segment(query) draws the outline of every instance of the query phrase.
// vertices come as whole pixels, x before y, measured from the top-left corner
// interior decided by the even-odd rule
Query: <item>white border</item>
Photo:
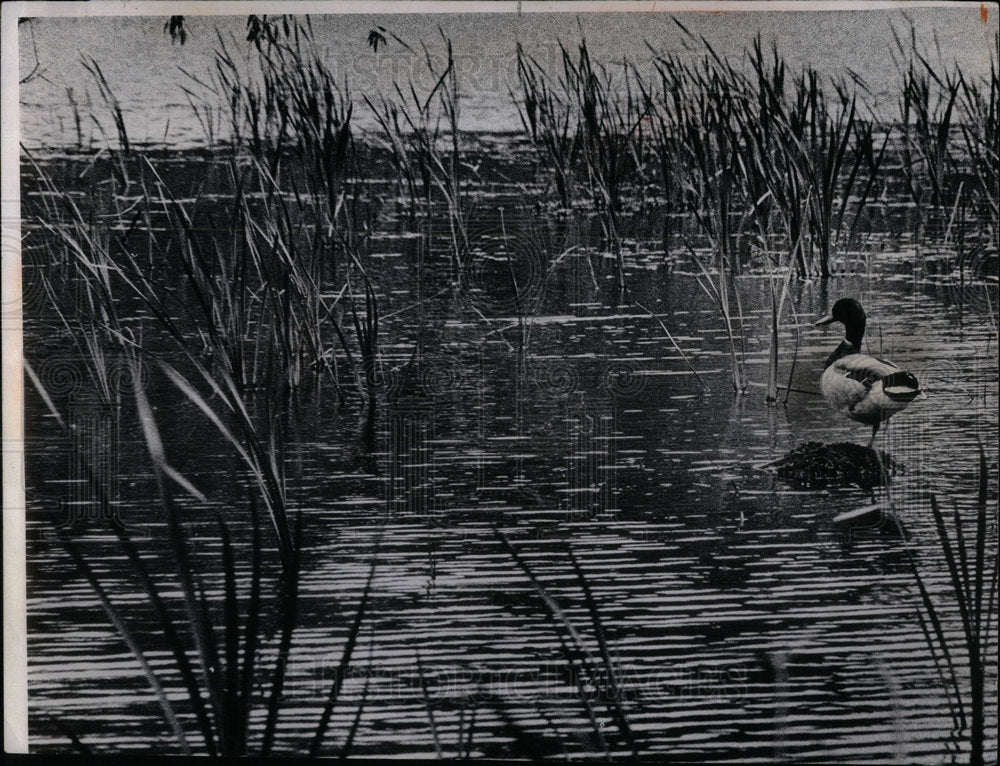
[[[459,13],[577,13],[628,12],[632,13],[797,12],[852,10],[900,10],[908,8],[983,8],[1000,14],[996,1],[896,0],[706,0],[523,0],[271,0],[255,1],[219,0],[176,2],[172,0],[50,2],[31,0],[2,3],[2,14],[2,80],[2,165],[0,217],[4,245],[2,255],[2,360],[3,582],[4,752],[21,753],[28,751],[26,607],[25,600],[25,525],[21,303],[21,260],[20,256],[18,18],[26,16],[47,17],[164,16],[179,14],[195,16],[242,15],[253,13],[370,14]]]
[[[4,752],[28,752],[26,611],[25,596],[25,510],[24,477],[21,279],[19,175],[19,104],[17,19],[20,15],[18,3],[0,5],[0,28],[2,32],[2,47],[0,51],[2,124],[2,162],[0,166],[0,226],[2,230],[2,299],[0,316],[2,344],[2,467],[3,491],[3,673]]]
[[[134,0],[127,2],[116,0],[78,0],[66,1],[25,0],[3,4],[19,16],[61,17],[134,16],[166,16],[178,14],[197,16],[238,15],[275,12],[328,15],[351,14],[501,13],[597,13],[604,12],[653,13],[718,13],[756,11],[815,12],[845,10],[897,10],[905,8],[980,8],[980,0],[603,0],[206,0]],[[995,10],[996,0],[988,0],[987,6]]]

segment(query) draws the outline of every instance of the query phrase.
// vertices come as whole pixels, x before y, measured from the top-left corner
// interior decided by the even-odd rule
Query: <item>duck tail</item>
[[[897,401],[909,401],[914,399],[921,395],[921,390],[918,382],[915,376],[909,372],[901,371],[889,375],[883,378],[882,383],[883,392],[891,399]]]

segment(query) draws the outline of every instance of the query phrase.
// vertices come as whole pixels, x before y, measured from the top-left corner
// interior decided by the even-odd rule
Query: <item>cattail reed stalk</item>
[[[928,223],[928,213],[939,214],[941,206],[947,205],[948,181],[954,172],[956,160],[953,154],[952,127],[963,79],[959,71],[935,67],[917,43],[915,27],[911,25],[909,40],[905,43],[894,28],[895,52],[898,56],[897,65],[903,85],[899,103],[902,169],[909,193],[916,207],[915,223],[919,236]]]
[[[511,92],[525,134],[534,144],[543,147],[544,156],[552,171],[558,197],[563,208],[570,209],[573,203],[575,182],[581,150],[581,143],[579,127],[571,104],[557,86],[551,82],[538,62],[523,50],[519,42],[516,48],[517,73],[520,92],[518,96]]]
[[[435,83],[426,95],[419,95],[412,79],[405,90],[394,82],[394,97],[380,96],[378,102],[365,94],[364,98],[388,144],[399,182],[410,190],[411,204],[415,209],[418,202],[415,179],[419,178],[423,188],[423,200],[428,218],[432,215],[431,204],[435,191],[446,204],[452,244],[452,260],[456,282],[469,248],[466,222],[468,205],[462,187],[462,149],[459,130],[460,94],[451,40],[441,30],[440,34],[445,47],[445,66],[440,72],[427,46],[423,47],[425,65]],[[442,118],[447,126],[446,132],[441,129]]]
[[[574,56],[560,41],[562,76],[553,80],[533,58],[517,47],[517,66],[520,97],[513,97],[526,135],[534,144],[543,146],[552,168],[554,181],[563,207],[570,207],[577,174],[585,176],[594,210],[602,229],[604,241],[614,255],[619,292],[625,289],[625,272],[621,224],[622,196],[625,183],[636,174],[642,161],[640,128],[646,115],[646,105],[631,67],[623,65],[623,83],[616,83],[605,67],[593,62],[585,38],[581,40]]]
[[[986,737],[986,679],[991,635],[995,632],[996,597],[998,577],[998,559],[994,552],[992,565],[987,557],[988,537],[987,513],[988,473],[985,451],[980,443],[978,489],[975,507],[975,525],[972,547],[967,544],[963,520],[956,506],[952,516],[953,533],[948,533],[948,523],[935,495],[930,496],[932,514],[961,622],[969,686],[968,706],[971,722],[969,733],[969,761],[972,766],[982,766],[984,762]],[[942,627],[943,617],[931,597],[912,555],[910,561],[923,606],[932,630],[924,626],[924,632],[933,653],[935,645],[941,651],[947,663],[963,729],[966,725],[966,702],[959,685],[954,658],[955,652]]]
[[[980,214],[987,225],[992,228],[993,248],[1000,248],[1000,175],[1000,74],[996,54],[1000,41],[1000,31],[994,37],[996,43],[991,51],[990,74],[985,82],[975,83],[963,77],[960,82],[962,120],[961,129],[968,157],[968,163],[975,181],[975,190],[979,199]]]
[[[624,695],[607,646],[599,614],[581,569],[571,549],[567,548],[567,553],[584,594],[584,598],[598,645],[602,666],[595,660],[578,630],[563,609],[542,584],[534,572],[503,531],[495,527],[494,531],[504,549],[527,578],[544,606],[557,633],[563,653],[580,693],[580,700],[592,728],[593,734],[606,758],[612,755],[608,740],[585,685],[587,681],[594,687],[603,690],[597,698],[604,702],[608,714],[615,723],[621,742],[630,752],[634,761],[638,756],[638,749],[627,713],[623,705]],[[602,667],[605,684],[601,683]]]

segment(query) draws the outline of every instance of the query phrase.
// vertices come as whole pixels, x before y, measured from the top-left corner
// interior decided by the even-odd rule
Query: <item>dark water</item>
[[[732,761],[961,763],[964,745],[917,616],[920,600],[908,561],[914,556],[956,647],[962,629],[930,512],[929,491],[972,522],[980,445],[985,444],[995,510],[998,426],[996,284],[933,269],[935,250],[887,237],[879,253],[845,254],[828,281],[793,281],[780,332],[779,380],[797,390],[776,407],[765,403],[770,313],[767,277],[752,272],[733,281],[744,312],[737,351],[750,385],[744,397],[733,394],[728,335],[720,315],[698,284],[699,272],[681,251],[665,257],[654,241],[626,242],[629,295],[615,306],[612,267],[581,226],[517,201],[511,188],[484,188],[470,228],[487,251],[501,219],[530,306],[521,332],[509,289],[487,259],[454,288],[440,242],[421,255],[420,238],[390,212],[372,253],[381,313],[383,391],[373,454],[360,454],[358,412],[338,407],[329,383],[307,390],[286,413],[288,498],[303,517],[307,539],[302,601],[276,750],[302,753],[312,735],[373,559],[376,563],[372,598],[324,752],[334,754],[363,705],[353,754],[456,755],[468,739],[472,755],[529,754],[510,732],[510,720],[532,735],[534,752],[581,756],[598,749],[552,622],[527,578],[498,540],[499,527],[598,657],[597,632],[566,546],[578,559],[596,604],[640,754]],[[40,401],[29,402],[29,685],[33,749],[68,749],[67,729],[97,749],[174,748],[138,665],[38,516],[64,500],[75,469]],[[795,491],[758,466],[807,441],[868,441],[869,430],[829,412],[818,394],[818,376],[840,333],[811,323],[843,294],[857,297],[868,311],[867,349],[914,372],[927,392],[878,437],[905,469],[887,490]],[[208,572],[219,571],[215,513],[246,527],[246,498],[235,460],[200,413],[158,374],[146,381],[171,461],[211,502],[184,504],[196,561]],[[84,421],[94,455],[104,449],[125,524],[148,531],[151,556],[162,555],[163,522],[132,406],[94,410],[87,402],[88,380],[70,360],[55,402]],[[106,537],[83,537],[90,561],[143,632],[144,596]],[[35,365],[73,353],[38,296],[26,309],[26,349]],[[836,513],[881,502],[906,529],[907,537],[837,528]],[[531,253],[551,246],[564,256],[550,269]],[[163,650],[149,654],[154,666],[177,683]],[[599,723],[614,730],[606,709],[595,702]],[[208,595],[221,595],[221,580],[207,577]],[[990,701],[986,732],[995,731],[996,705]],[[273,657],[277,638],[270,632],[263,651]],[[991,525],[988,551],[996,554],[996,528]],[[262,726],[263,704],[251,723]]]

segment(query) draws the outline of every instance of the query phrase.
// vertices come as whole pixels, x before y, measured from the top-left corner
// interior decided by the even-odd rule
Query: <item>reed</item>
[[[297,600],[301,579],[302,524],[296,523],[293,566],[283,565],[270,595],[263,574],[267,558],[255,502],[250,494],[251,526],[249,572],[241,575],[233,533],[222,515],[217,516],[218,539],[221,551],[221,604],[206,596],[206,582],[193,557],[187,529],[171,486],[177,482],[204,503],[206,499],[170,465],[160,432],[140,379],[138,353],[129,356],[135,406],[158,490],[159,503],[167,521],[169,546],[174,569],[172,582],[152,573],[146,551],[140,548],[122,527],[111,525],[134,577],[139,580],[153,610],[162,638],[175,662],[186,702],[193,714],[195,733],[175,702],[176,693],[152,666],[124,607],[115,604],[109,590],[90,565],[82,543],[70,537],[60,525],[54,525],[65,550],[92,589],[116,631],[137,659],[182,752],[219,756],[270,755],[279,730],[279,718],[292,637],[298,619]],[[312,755],[318,754],[328,731],[332,709],[338,700],[368,604],[378,553],[377,544],[368,577],[343,647],[341,659],[309,748]],[[265,661],[264,618],[270,613],[277,613],[278,648],[273,660]],[[109,497],[84,454],[88,479],[102,506],[104,518],[110,518]],[[26,363],[28,377],[58,422],[65,424],[35,371]],[[250,730],[251,712],[266,702],[267,716],[261,731]],[[179,587],[183,597],[180,613],[170,606],[164,592]]]
[[[117,299],[130,294],[139,299],[158,328],[180,354],[183,368],[160,361],[164,374],[209,420],[238,455],[262,494],[285,566],[295,565],[282,464],[281,401],[300,384],[304,368],[328,363],[324,325],[334,310],[323,298],[323,263],[330,260],[326,234],[330,230],[357,263],[360,240],[351,229],[357,219],[346,215],[345,153],[350,147],[350,107],[316,57],[309,58],[303,43],[309,30],[293,23],[282,36],[275,33],[266,48],[262,92],[269,107],[254,112],[257,86],[220,74],[220,81],[233,91],[233,104],[256,129],[249,141],[250,161],[229,160],[223,204],[202,202],[199,193],[176,195],[147,157],[135,155],[128,173],[136,178],[141,194],[124,209],[118,196],[111,194],[100,216],[117,225],[100,226],[94,209],[85,209],[25,152],[47,194],[37,215],[54,263],[69,271],[59,283],[45,281],[51,302],[78,347],[104,401],[112,397],[107,376],[107,347],[135,350],[142,325],[126,327],[117,320]],[[313,193],[297,192],[290,204],[281,185],[284,120],[295,130]],[[366,281],[366,333],[357,332],[363,366],[372,369],[377,350],[377,305],[373,288]],[[182,275],[184,291],[167,290],[157,279],[153,254],[164,273]],[[220,72],[236,69],[223,43],[217,64]],[[107,101],[117,104],[97,64],[92,65]],[[358,385],[359,394],[368,396],[369,423],[374,417],[373,387]],[[250,392],[263,384],[265,392],[260,413]],[[324,102],[300,92],[319,84]],[[349,363],[353,362],[347,338],[335,326]],[[86,302],[64,300],[66,289],[80,292]],[[147,263],[136,253],[135,239],[146,246]],[[75,316],[64,315],[62,305],[77,305]],[[281,80],[282,67],[291,71],[291,81]],[[207,156],[208,170],[219,165]],[[304,221],[313,235],[301,234]]]
[[[624,704],[624,691],[619,680],[606,640],[603,625],[587,581],[571,548],[567,545],[566,552],[580,586],[598,648],[599,660],[595,659],[582,636],[559,604],[551,595],[504,533],[497,526],[493,529],[503,547],[530,582],[544,607],[556,632],[569,673],[577,685],[580,700],[591,727],[595,742],[599,745],[606,758],[612,759],[612,751],[591,699],[592,695],[603,702],[608,715],[615,724],[620,742],[634,759],[638,759],[638,748]],[[597,691],[596,696],[588,692],[588,687]]]
[[[111,88],[99,64],[93,59],[82,58],[81,63],[93,79],[104,107],[110,112],[114,126],[117,140],[117,147],[110,141],[101,121],[92,111],[90,117],[105,141],[105,147],[113,162],[113,167],[117,171],[116,180],[125,194],[128,189],[130,180],[127,159],[132,151],[121,105]]]
[[[380,208],[363,176],[366,162],[352,132],[353,98],[347,82],[338,82],[316,45],[310,20],[288,17],[250,17],[247,36],[256,50],[249,71],[231,42],[220,38],[213,77],[206,83],[188,74],[194,89],[184,89],[200,120],[207,125],[212,104],[227,103],[231,188],[238,203],[229,215],[243,238],[233,254],[249,261],[251,277],[263,283],[257,294],[264,296],[256,319],[274,322],[272,336],[263,347],[259,342],[248,360],[253,376],[273,374],[272,355],[280,355],[281,385],[292,391],[300,385],[307,370],[329,372],[339,399],[344,402],[347,393],[340,384],[338,356],[331,351],[325,325],[329,325],[356,382],[355,393],[362,398],[370,398],[355,367],[351,344],[336,319],[345,309],[339,302],[348,291],[349,270],[363,259]],[[357,337],[355,344],[363,355],[363,338]],[[332,305],[323,296],[336,294]],[[370,309],[375,309],[372,291]]]
[[[718,57],[706,41],[702,41],[709,52],[701,61],[689,62],[676,55],[657,57],[654,63],[663,97],[656,107],[666,113],[656,117],[654,122],[661,127],[653,131],[655,153],[682,193],[682,203],[694,218],[716,258],[716,267],[720,274],[738,271],[738,264],[734,258],[734,217],[740,194],[737,171],[741,147],[737,108],[740,77],[730,63]],[[728,304],[725,288],[720,285],[720,294]],[[648,99],[651,88],[645,91]]]
[[[225,408],[220,413],[184,374],[164,361],[158,363],[163,373],[206,418],[241,459],[263,495],[275,532],[281,568],[278,586],[280,637],[277,658],[270,672],[267,719],[261,737],[260,749],[266,754],[273,745],[292,632],[297,618],[296,602],[299,577],[299,535],[289,525],[283,470],[283,442],[270,399],[266,399],[264,418],[253,419],[245,385],[233,376],[232,354],[222,354],[211,367],[206,365],[146,277],[135,256],[124,247],[113,258],[109,241],[96,237],[85,215],[67,194],[61,200],[70,215],[57,218],[48,210],[48,230],[67,252],[57,260],[73,265],[72,276],[89,298],[82,314],[103,319],[79,326],[63,318],[92,369],[100,371],[105,362],[105,344],[114,342],[129,359],[137,408],[170,530],[170,543],[184,597],[185,618],[177,618],[168,609],[139,548],[119,529],[119,542],[157,614],[163,635],[171,649],[208,754],[239,755],[247,753],[249,710],[260,679],[256,669],[262,604],[260,532],[254,495],[249,495],[253,532],[252,573],[248,596],[237,597],[235,558],[227,525],[219,518],[224,588],[223,624],[213,627],[208,616],[211,612],[187,549],[186,536],[171,489],[171,481],[202,501],[206,498],[169,464],[152,412],[138,381],[138,347],[132,331],[117,316],[117,299],[130,287],[175,342],[183,358]],[[195,226],[181,205],[175,218],[189,245],[181,265],[205,319],[202,339],[232,349],[225,332],[234,326],[220,320],[233,303],[231,295],[219,292],[229,280],[211,280],[212,266],[190,236]],[[191,751],[190,733],[184,732],[156,674],[152,672],[120,609],[115,607],[72,540],[65,540],[68,551],[98,595],[111,620],[139,660],[183,751]],[[180,635],[190,626],[201,672],[196,673]],[[28,373],[49,406],[55,408],[29,366]],[[57,311],[61,299],[53,284],[46,285]],[[107,399],[107,379],[98,377],[98,391]],[[97,495],[107,507],[107,494],[98,486]],[[36,167],[54,193],[52,181]],[[235,421],[236,436],[225,420]],[[249,602],[241,618],[241,602]]]
[[[145,158],[139,161],[145,223],[162,214],[171,221],[163,243],[152,234],[150,252],[181,252],[185,275],[204,319],[192,323],[205,348],[226,356],[224,363],[239,388],[263,385],[279,396],[298,389],[307,371],[329,371],[340,400],[347,396],[338,379],[338,356],[327,349],[339,341],[350,373],[354,357],[347,337],[330,318],[337,315],[339,297],[331,306],[324,295],[344,296],[348,281],[339,271],[363,258],[378,211],[363,179],[351,127],[353,107],[349,86],[337,82],[315,45],[309,19],[253,17],[247,29],[257,56],[242,57],[220,36],[213,75],[207,83],[188,74],[192,87],[183,87],[211,142],[216,133],[211,114],[219,103],[228,104],[228,146],[222,147],[229,155],[229,164],[209,163],[226,169],[229,177],[220,179],[225,208],[223,212],[188,194],[174,195],[156,170]],[[143,290],[158,300],[162,291],[150,280],[143,281]],[[103,79],[107,102],[117,104]],[[358,384],[356,394],[364,399],[369,392]],[[159,211],[153,200],[170,199]]]
[[[914,558],[910,558],[911,567],[931,629],[924,626],[924,632],[932,651],[937,647],[947,663],[963,729],[967,723],[966,713],[971,719],[969,731],[970,764],[977,766],[983,764],[986,739],[986,679],[991,663],[989,656],[991,634],[995,633],[996,596],[998,577],[998,559],[994,552],[992,565],[989,560],[987,512],[988,474],[985,452],[980,444],[979,475],[972,544],[968,544],[965,524],[956,506],[952,515],[952,533],[948,532],[948,523],[935,495],[930,496],[931,507],[940,546],[943,553],[962,628],[969,694],[966,699],[958,682],[955,657],[957,647],[951,645],[942,627],[945,618],[931,597]]]
[[[560,204],[566,209],[572,208],[581,152],[581,140],[579,128],[572,106],[564,96],[565,87],[561,88],[551,83],[544,70],[535,58],[526,53],[518,42],[516,49],[517,73],[519,92],[516,96],[511,90],[510,95],[516,107],[524,131],[533,144],[542,148],[542,161],[549,163]]]
[[[778,392],[779,332],[782,314],[789,291],[791,280],[794,272],[790,264],[785,267],[785,273],[783,277],[780,273],[776,274],[773,270],[768,279],[768,283],[770,299],[770,345],[768,359],[768,374],[766,400],[769,405],[777,402]],[[780,299],[777,294],[776,285],[778,281],[782,283]],[[786,395],[790,391],[790,381]],[[794,371],[794,359],[792,369]]]
[[[269,19],[263,17],[252,22],[249,35],[258,54],[250,59],[250,67],[235,49],[236,42],[220,38],[212,78],[206,83],[188,74],[194,88],[184,90],[203,125],[209,121],[200,115],[217,104],[227,104],[228,136],[233,152],[246,152],[253,158],[258,184],[272,206],[284,192],[294,199],[295,223],[309,231],[308,247],[297,256],[310,258],[309,270],[318,281],[335,279],[342,254],[341,240],[351,240],[354,233],[352,216],[363,202],[358,185],[351,180],[358,175],[357,148],[352,132],[353,98],[346,80],[339,83],[317,47],[309,19]]]
[[[574,108],[592,201],[601,224],[605,239],[615,257],[619,290],[625,287],[624,260],[621,245],[621,214],[623,185],[641,167],[640,128],[646,111],[645,106],[632,79],[630,66],[623,66],[623,82],[618,84],[604,66],[593,63],[585,38],[581,40],[575,57],[560,43],[563,68],[563,87]]]
[[[965,144],[970,168],[974,178],[976,191],[979,196],[981,213],[987,224],[992,226],[992,239],[994,248],[1000,248],[1000,202],[998,198],[1000,186],[1000,117],[1000,71],[994,51],[991,55],[990,74],[987,82],[975,83],[963,77],[960,82],[961,129]],[[1000,45],[1000,33],[997,34],[995,48]]]
[[[676,124],[671,112],[670,79],[661,75],[658,79],[647,83],[639,73],[635,71],[636,84],[644,104],[649,130],[648,152],[659,173],[662,192],[661,196],[665,211],[661,238],[663,254],[667,256],[671,251],[672,217],[679,215],[682,202],[679,178],[682,171],[678,166],[679,151]]]
[[[399,185],[409,191],[413,209],[422,201],[429,219],[431,212],[431,204],[436,195],[445,203],[450,230],[456,278],[469,249],[467,230],[468,203],[463,188],[463,151],[459,131],[460,93],[451,40],[439,29],[444,49],[444,67],[439,66],[429,48],[423,45],[424,63],[434,84],[426,94],[420,94],[411,78],[404,88],[393,82],[394,95],[390,97],[380,94],[377,100],[365,94],[364,99],[375,118],[396,170]],[[422,189],[417,188],[418,180]]]
[[[843,81],[833,83],[835,97],[830,99],[816,71],[809,67],[791,79],[775,45],[768,62],[758,37],[750,54],[756,97],[741,113],[742,132],[746,137],[748,162],[742,166],[748,201],[755,200],[753,213],[763,234],[767,228],[766,217],[773,205],[784,222],[784,237],[792,251],[800,277],[817,270],[822,277],[829,277],[832,248],[841,237],[846,212],[852,204],[855,211],[851,232],[869,200],[879,174],[889,135],[884,136],[880,150],[874,147],[875,122],[859,117],[857,97]],[[808,226],[808,244],[801,236]]]
[[[683,238],[687,251],[700,272],[698,283],[716,306],[725,325],[731,353],[733,387],[738,393],[746,389],[745,368],[737,348],[739,343],[734,325],[743,318],[738,295],[731,296],[730,278],[739,268],[735,244],[734,218],[741,194],[738,172],[742,150],[738,118],[738,100],[731,96],[741,78],[731,65],[717,56],[704,40],[710,54],[699,62],[688,62],[677,56],[658,56],[654,63],[659,86],[644,83],[638,86],[650,115],[652,151],[658,159],[667,199],[676,188],[678,204],[692,215],[708,245],[708,253],[693,246],[687,237]]]
[[[624,65],[620,84],[605,67],[593,61],[586,40],[582,38],[574,55],[560,40],[561,76],[553,78],[518,45],[517,52],[517,70],[520,89],[519,98],[512,93],[526,135],[536,145],[541,144],[550,163],[561,205],[571,207],[578,176],[584,175],[594,212],[601,226],[603,239],[615,258],[617,283],[621,291],[625,285],[621,216],[625,185],[636,176],[643,163],[641,126],[646,113],[645,103],[631,67]]]
[[[831,112],[816,71],[808,70],[795,82],[799,96],[786,131],[785,149],[794,153],[809,192],[809,223],[811,236],[818,247],[819,269],[822,277],[829,277],[831,247],[836,230],[834,215],[835,205],[839,207],[841,220],[862,163],[863,153],[855,152],[853,162],[848,161],[849,146],[857,128],[857,110],[856,97],[848,95],[844,86],[837,87],[839,108]],[[870,142],[871,128],[869,124],[867,137]]]
[[[361,358],[361,374],[363,378],[359,383],[359,388],[365,392],[366,402],[362,417],[362,443],[369,453],[374,447],[378,394],[383,380],[378,368],[378,352],[379,322],[378,305],[374,290],[365,272],[359,268],[364,284],[364,316],[360,316],[356,307],[353,292],[350,297],[350,308]]]
[[[117,136],[119,151],[127,155],[131,149],[125,124],[123,112],[120,103],[110,87],[100,65],[92,58],[84,58],[81,63],[91,75],[98,89],[99,94],[111,113]],[[103,132],[100,122],[95,117],[94,121]]]
[[[908,191],[916,207],[918,236],[928,222],[928,213],[937,213],[950,202],[949,195],[960,193],[948,188],[948,180],[954,176],[957,160],[953,153],[953,130],[962,78],[960,72],[933,65],[928,55],[921,51],[916,40],[915,28],[911,26],[909,40],[905,44],[897,31],[893,29],[902,92],[899,101],[899,131],[901,138],[900,152],[903,172]]]
[[[738,313],[734,314],[729,298],[729,276],[724,269],[720,258],[717,262],[717,278],[713,278],[711,265],[704,253],[694,248],[685,236],[684,243],[692,261],[700,272],[696,277],[699,287],[713,302],[725,327],[730,355],[732,384],[735,393],[742,395],[747,389],[745,344],[738,342],[738,335],[742,340],[742,334],[737,332],[736,325],[743,326],[743,319],[740,301],[736,302]]]
[[[353,367],[352,345],[332,317],[349,286],[350,271],[359,269],[372,223],[369,203],[358,191],[350,126],[352,104],[309,47],[309,26],[287,21],[258,38],[259,79],[244,78],[221,40],[215,83],[202,83],[230,96],[232,142],[223,153],[199,155],[207,171],[181,194],[142,150],[128,144],[121,110],[96,61],[87,64],[119,129],[119,149],[106,164],[97,156],[86,170],[109,167],[116,177],[80,198],[24,151],[42,193],[25,206],[26,218],[41,229],[50,267],[41,273],[49,301],[87,367],[99,400],[120,406],[130,399],[144,438],[168,532],[173,574],[153,572],[152,557],[119,525],[112,525],[132,574],[141,583],[180,680],[180,695],[149,661],[126,612],[88,562],[82,544],[62,535],[63,544],[142,669],[181,750],[216,755],[270,754],[279,736],[287,667],[298,620],[302,541],[302,519],[293,520],[285,479],[284,422],[288,395],[298,389],[306,369],[336,369],[336,357],[327,352],[330,327]],[[222,515],[217,520],[218,567],[207,573],[193,555],[176,488],[203,505],[209,500],[170,463],[139,372],[141,366],[162,376],[232,452],[248,478],[249,562],[240,565],[234,528]],[[340,668],[312,739],[312,752],[321,749],[366,610],[371,574],[346,641]],[[365,309],[354,310],[358,367],[372,368],[377,358],[377,300],[367,275]],[[112,351],[128,359],[132,397],[114,387],[109,362]],[[97,470],[84,470],[107,519],[115,518]],[[67,426],[29,364],[25,370],[57,422]],[[161,356],[145,354],[144,333],[167,341]],[[119,317],[120,304],[137,300],[146,311],[126,320]],[[264,542],[258,510],[262,500],[273,535],[271,545]],[[327,281],[345,280],[332,306],[325,297]],[[323,271],[338,252],[348,254],[347,269]],[[251,710],[264,708],[263,724],[250,731]],[[192,99],[210,127],[210,104]],[[183,597],[179,609],[164,594],[178,589]],[[274,613],[275,635],[269,640],[263,627]],[[277,573],[267,577],[271,550],[275,553]],[[359,387],[374,412],[372,387]],[[132,190],[127,200],[115,187]]]

